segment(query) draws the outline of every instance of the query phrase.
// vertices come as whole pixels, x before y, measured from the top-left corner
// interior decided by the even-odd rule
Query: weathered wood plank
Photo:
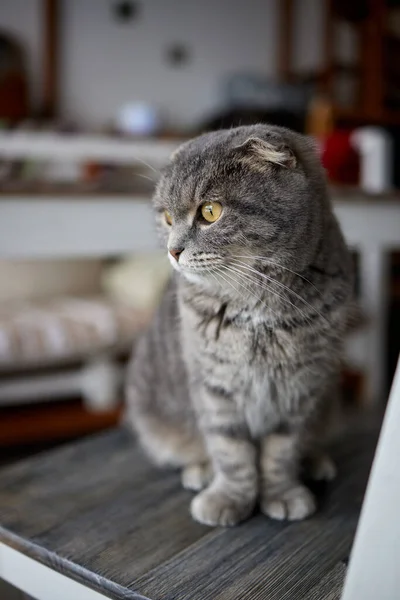
[[[223,535],[203,538],[190,548],[143,576],[134,586],[145,595],[155,599],[171,600],[177,598],[209,600],[241,599],[264,600],[283,600],[302,599],[332,569],[337,562],[347,557],[350,551],[372,458],[371,445],[358,436],[348,447],[341,448],[342,474],[322,500],[321,510],[310,520],[298,523],[284,524],[273,522],[260,515],[238,528],[225,531]],[[359,452],[354,451],[360,445]]]
[[[228,530],[207,528],[192,522],[188,510],[191,495],[180,488],[179,475],[152,468],[124,430],[116,430],[32,458],[0,471],[0,540],[53,568],[113,598],[131,600],[142,596],[156,600],[189,599],[213,600],[238,599],[287,599],[304,597],[349,553],[377,436],[369,434],[353,435],[335,449],[341,468],[339,480],[330,487],[316,516],[308,521],[295,524],[279,524],[259,515],[239,527]]]

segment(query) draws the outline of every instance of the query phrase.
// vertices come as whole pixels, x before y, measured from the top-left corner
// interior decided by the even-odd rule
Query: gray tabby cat
[[[158,184],[154,200],[158,225],[176,272],[172,278],[152,324],[135,349],[128,376],[128,418],[150,456],[157,464],[181,467],[183,486],[199,492],[190,505],[193,518],[207,525],[233,525],[250,516],[258,499],[262,512],[275,519],[301,520],[316,511],[315,498],[300,480],[300,465],[305,456],[311,461],[315,477],[333,478],[335,465],[319,451],[337,394],[344,334],[353,288],[351,260],[331,208],[322,167],[309,138],[275,126],[258,125],[208,133],[182,145],[173,155]]]

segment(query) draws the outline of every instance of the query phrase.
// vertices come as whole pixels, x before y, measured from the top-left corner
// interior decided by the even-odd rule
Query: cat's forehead
[[[163,201],[167,201],[170,207],[179,210],[186,211],[209,199],[218,199],[223,195],[223,191],[227,184],[229,160],[225,153],[214,149],[203,149],[196,152],[185,152],[175,157],[165,171],[158,189],[158,194]]]
[[[226,203],[242,201],[253,202],[260,198],[260,193],[287,187],[290,201],[295,184],[297,190],[303,167],[298,144],[305,146],[297,134],[274,126],[257,125],[214,132],[202,135],[183,144],[173,153],[160,181],[155,197],[155,205],[173,211],[187,212],[207,200],[222,200]]]
[[[267,128],[269,136],[277,136],[273,129],[262,126],[253,127],[240,127],[232,129],[206,133],[183,144],[172,154],[169,165],[165,172],[164,183],[169,183],[173,188],[194,185],[200,190],[205,182],[218,184],[220,180],[225,180],[241,169],[241,165],[237,151],[247,139],[258,134],[264,135]],[[241,175],[246,176],[245,170]],[[246,174],[250,175],[248,169]]]

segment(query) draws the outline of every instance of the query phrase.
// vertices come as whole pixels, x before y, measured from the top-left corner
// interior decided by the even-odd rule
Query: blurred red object
[[[327,136],[322,146],[321,161],[327,172],[328,179],[334,183],[347,184],[357,184],[359,180],[359,165],[360,161],[358,152],[351,146],[350,139],[353,130],[338,130]]]
[[[28,116],[28,108],[29,104],[28,91],[28,86],[26,72],[26,62],[23,50],[19,43],[6,33],[0,31],[0,119],[10,123],[15,123],[24,119]]]
[[[25,119],[28,115],[28,98],[26,81],[22,75],[18,73],[11,73],[0,79],[0,118],[8,122],[14,123]]]

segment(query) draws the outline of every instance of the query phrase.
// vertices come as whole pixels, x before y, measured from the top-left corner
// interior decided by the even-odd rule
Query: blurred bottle
[[[319,148],[322,154],[326,139],[334,132],[334,125],[333,106],[331,101],[323,95],[319,94],[312,99],[309,105],[306,122],[305,133],[313,137],[316,141]]]
[[[389,133],[383,129],[378,127],[365,127],[355,130],[351,137],[351,143],[358,151],[361,157],[360,172],[360,185],[362,189],[368,193],[375,194],[383,193],[389,191],[393,185],[393,144],[392,139]]]
[[[146,103],[131,103],[122,107],[117,116],[117,127],[120,132],[126,135],[139,136],[146,137],[155,135],[161,130],[161,118],[156,108]]]

